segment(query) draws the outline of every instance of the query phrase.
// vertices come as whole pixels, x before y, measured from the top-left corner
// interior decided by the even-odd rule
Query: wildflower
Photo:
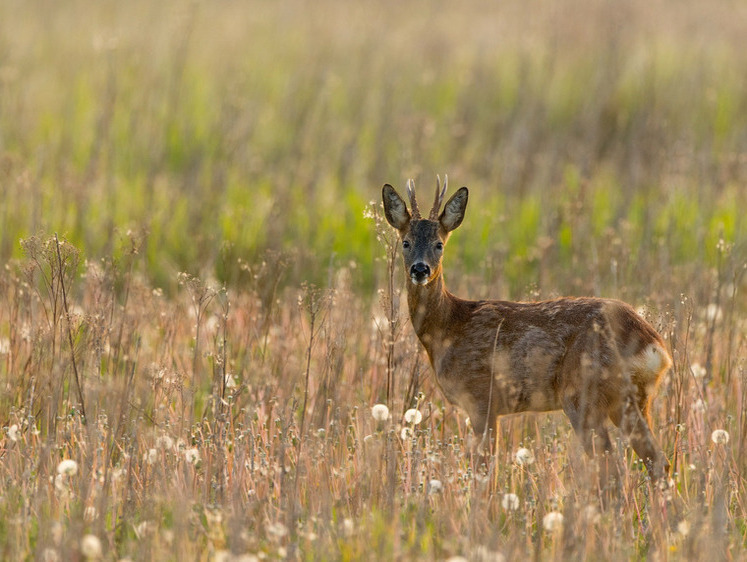
[[[197,464],[200,460],[200,456],[198,448],[192,448],[185,451],[185,455],[186,461],[192,464]]]
[[[412,437],[413,433],[411,428],[407,426],[403,426],[401,430],[400,436],[402,440],[402,441],[406,441]]]
[[[280,522],[274,522],[266,525],[266,530],[268,534],[276,538],[280,538],[284,537],[288,534],[288,530],[286,526]]]
[[[715,322],[720,321],[723,315],[722,310],[717,304],[711,303],[706,308],[706,317],[707,321],[711,323]]]
[[[18,440],[20,436],[18,426],[17,424],[14,424],[9,427],[8,432],[8,436],[10,440],[15,442],[18,441]]]
[[[543,517],[543,526],[546,531],[550,532],[554,532],[561,529],[563,525],[563,515],[559,512],[555,511],[551,511]]]
[[[96,536],[91,534],[86,534],[81,540],[80,547],[82,555],[88,560],[99,559],[102,555],[102,547],[100,539]]]
[[[46,548],[42,551],[41,558],[42,562],[57,562],[61,559],[57,551],[51,548]]]
[[[513,493],[505,493],[502,499],[502,507],[507,511],[514,511],[518,509],[520,505],[520,501],[518,496]]]
[[[169,435],[164,434],[157,438],[156,443],[157,447],[167,450],[172,449],[174,445],[173,439]]]
[[[440,493],[443,489],[443,485],[441,481],[437,479],[431,479],[428,484],[428,493],[433,494]]]
[[[722,429],[717,429],[712,432],[711,439],[714,443],[719,444],[724,444],[728,443],[729,439],[729,433]]]
[[[146,462],[151,465],[155,463],[158,459],[158,451],[154,448],[150,448],[146,454],[145,457]]]
[[[497,551],[493,551],[484,546],[479,546],[476,550],[474,554],[474,560],[480,562],[505,562],[506,558],[503,554]]]
[[[71,476],[76,474],[78,470],[77,462],[71,459],[64,459],[59,463],[57,467],[57,471],[59,475],[64,475]]]
[[[692,373],[695,378],[704,378],[707,373],[706,367],[701,366],[698,362],[692,364],[690,368]]]
[[[529,465],[533,463],[535,459],[533,453],[529,449],[521,447],[517,450],[514,456],[516,463],[520,465]]]
[[[372,407],[372,415],[375,420],[381,422],[386,421],[389,417],[389,410],[387,406],[379,403]]]
[[[678,523],[677,528],[678,532],[683,536],[687,536],[690,530],[690,525],[688,521],[684,519]]]
[[[422,422],[422,414],[419,410],[410,408],[406,411],[404,415],[404,419],[406,423],[416,425]]]
[[[589,505],[585,506],[582,512],[582,516],[584,521],[591,524],[595,524],[599,522],[601,518],[599,511],[595,505]]]

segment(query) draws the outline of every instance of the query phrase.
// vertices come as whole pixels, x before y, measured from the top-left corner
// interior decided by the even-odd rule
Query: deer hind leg
[[[610,412],[610,417],[613,423],[618,426],[629,441],[635,452],[644,462],[653,480],[665,480],[670,468],[668,460],[657,443],[647,420],[649,400],[646,396],[642,401],[631,392],[622,398],[617,407]],[[641,410],[640,403],[645,403],[645,410]]]

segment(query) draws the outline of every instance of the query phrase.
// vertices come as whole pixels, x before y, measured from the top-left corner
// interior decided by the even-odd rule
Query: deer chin
[[[419,278],[415,276],[411,276],[410,278],[413,284],[415,285],[424,286],[428,284],[431,278],[427,277]]]

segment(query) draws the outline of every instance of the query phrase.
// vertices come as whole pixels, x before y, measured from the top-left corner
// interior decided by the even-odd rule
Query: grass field
[[[747,553],[747,9],[740,2],[483,2],[196,2],[0,2],[0,497],[0,558],[10,560],[277,560],[427,559],[512,560],[743,559]],[[616,297],[638,306],[665,337],[675,362],[654,403],[655,433],[673,465],[671,491],[653,490],[641,463],[618,436],[614,459],[624,476],[605,505],[590,461],[562,413],[510,417],[500,421],[495,460],[483,471],[469,452],[470,432],[463,413],[444,402],[403,306],[404,279],[392,231],[381,222],[380,186],[413,177],[427,201],[437,174],[448,173],[453,187],[470,186],[468,214],[446,250],[445,275],[451,291],[468,298],[539,299],[565,294]],[[371,407],[386,403],[391,417],[377,422]],[[423,414],[418,424],[403,419],[410,407]]]

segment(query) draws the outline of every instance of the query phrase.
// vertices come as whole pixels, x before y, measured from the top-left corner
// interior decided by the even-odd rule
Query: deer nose
[[[420,280],[427,279],[430,275],[430,267],[426,264],[422,262],[418,262],[411,266],[410,275],[413,279],[420,281]]]

